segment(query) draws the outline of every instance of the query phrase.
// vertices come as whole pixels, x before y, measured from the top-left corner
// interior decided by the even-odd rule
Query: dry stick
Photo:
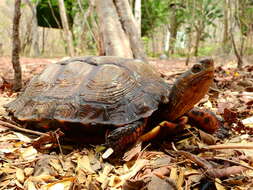
[[[40,132],[27,129],[19,127],[15,125],[5,122],[0,120],[0,125],[2,125],[9,128],[15,129],[15,130],[23,132],[32,134],[40,136],[43,135],[48,135],[48,134]]]
[[[235,161],[220,157],[213,157],[214,159],[226,161],[237,165],[240,166],[244,167],[248,169],[253,170],[253,167],[245,165],[241,163]]]
[[[211,150],[215,149],[213,150],[224,149],[253,149],[253,144],[249,145],[245,145],[244,143],[244,145],[238,144],[226,144],[228,145],[224,144],[220,144],[222,145],[212,145],[203,147],[203,149],[207,150]]]

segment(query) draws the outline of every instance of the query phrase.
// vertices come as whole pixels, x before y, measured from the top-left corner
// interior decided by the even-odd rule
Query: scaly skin
[[[209,133],[213,133],[218,129],[220,125],[220,121],[219,120],[215,115],[214,113],[208,110],[201,110],[197,108],[195,108],[191,110],[185,115],[187,115],[189,119],[189,123],[193,124],[193,125],[197,126],[205,131]]]
[[[209,88],[213,81],[214,73],[214,64],[212,59],[205,59],[196,64],[189,70],[180,76],[178,80],[175,83],[171,90],[169,100],[169,104],[164,108],[165,112],[164,118],[170,121],[174,121],[176,119],[180,117],[192,109],[196,103],[198,103],[205,95],[208,92]]]
[[[159,124],[156,129],[151,131],[144,135],[141,134],[143,130],[146,126],[155,123],[151,120],[155,120],[157,124],[163,121],[174,121],[182,116],[186,114],[190,119],[190,121],[195,121],[195,123],[204,129],[208,132],[212,133],[218,128],[219,124],[217,117],[209,112],[207,112],[200,110],[196,111],[190,111],[198,101],[204,97],[213,81],[214,71],[214,65],[212,59],[205,59],[196,64],[190,69],[179,77],[172,88],[169,98],[169,103],[160,106],[160,108],[157,113],[152,116],[148,121],[152,121],[146,124],[142,121],[138,121],[122,127],[118,128],[110,133],[106,140],[106,146],[113,147],[116,151],[124,149],[127,145],[132,143],[139,139],[146,141],[150,139],[155,137],[159,132],[161,126]],[[170,122],[168,122],[166,127],[177,126],[176,124],[174,125]],[[142,136],[139,138],[140,134]]]

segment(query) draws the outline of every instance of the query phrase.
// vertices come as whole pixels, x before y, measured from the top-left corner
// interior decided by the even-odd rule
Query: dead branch
[[[40,136],[43,135],[47,135],[46,133],[42,133],[42,132],[35,131],[28,129],[22,128],[12,124],[5,122],[0,120],[0,125],[2,125],[9,128],[19,131],[31,134]]]

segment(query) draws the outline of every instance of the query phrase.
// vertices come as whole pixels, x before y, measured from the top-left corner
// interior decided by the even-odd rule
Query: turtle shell
[[[114,125],[118,126],[127,124],[140,119],[148,117],[156,110],[161,103],[168,103],[169,87],[160,77],[159,75],[149,64],[139,60],[105,56],[91,56],[87,57],[78,57],[55,63],[51,63],[41,74],[34,77],[25,90],[17,99],[7,105],[7,109],[18,119],[24,121],[33,121],[54,120],[68,122],[77,122],[86,125],[91,124]]]

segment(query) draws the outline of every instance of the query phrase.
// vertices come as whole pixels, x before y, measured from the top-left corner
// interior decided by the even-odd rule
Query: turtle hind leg
[[[208,110],[204,110],[196,108],[193,108],[193,109],[189,111],[186,115],[187,115],[189,119],[189,123],[196,126],[201,129],[209,133],[213,133],[217,131],[221,124],[221,122],[216,115],[212,112]]]
[[[144,120],[140,120],[118,128],[110,132],[109,135],[106,136],[105,145],[107,147],[112,147],[115,152],[123,150],[138,140],[139,138],[143,133],[144,129],[146,126],[147,121],[146,119]]]

